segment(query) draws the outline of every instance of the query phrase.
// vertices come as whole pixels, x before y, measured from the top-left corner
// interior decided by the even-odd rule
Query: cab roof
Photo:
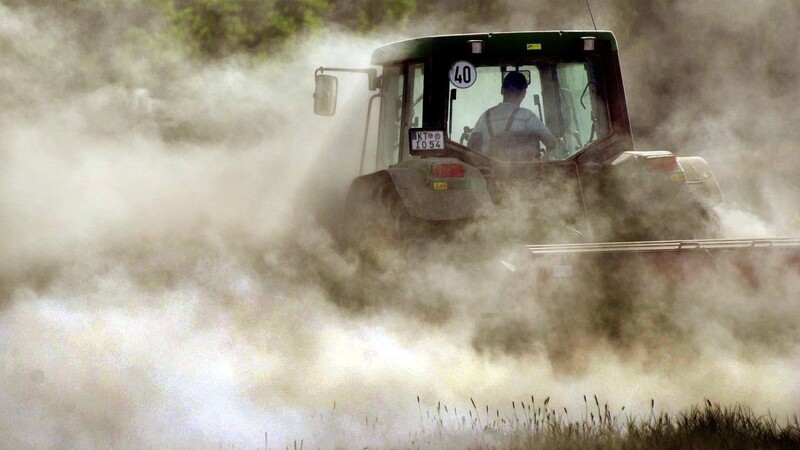
[[[599,41],[608,41],[613,51],[617,50],[616,39],[611,31],[578,30],[568,31],[538,31],[483,33],[448,35],[422,37],[405,40],[385,45],[376,49],[372,55],[371,61],[373,65],[383,65],[405,60],[426,58],[445,50],[448,54],[463,52],[469,54],[469,41],[479,40],[484,42],[483,55],[489,57],[517,56],[524,53],[535,52],[548,55],[576,51],[582,48],[583,38],[592,37]]]

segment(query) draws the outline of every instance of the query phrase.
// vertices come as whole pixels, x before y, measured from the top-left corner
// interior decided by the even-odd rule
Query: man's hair
[[[502,88],[505,93],[513,94],[517,94],[527,89],[528,83],[526,77],[520,72],[515,71],[513,72],[509,72],[505,77],[502,84]]]

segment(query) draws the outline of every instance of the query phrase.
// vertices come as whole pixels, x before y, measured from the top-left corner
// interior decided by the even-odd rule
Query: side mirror
[[[330,116],[335,115],[338,86],[338,81],[336,77],[329,75],[324,75],[320,74],[315,76],[314,109],[314,113],[318,115]]]

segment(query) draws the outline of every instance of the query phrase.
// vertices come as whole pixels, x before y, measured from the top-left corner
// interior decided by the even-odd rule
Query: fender
[[[404,205],[412,216],[422,220],[433,221],[457,220],[483,216],[492,212],[494,207],[488,192],[486,180],[480,170],[455,158],[425,158],[404,161],[389,167],[387,170]],[[452,167],[459,166],[464,170],[458,170],[456,174],[462,176],[440,176],[454,173],[434,173],[436,164]]]
[[[668,151],[629,151],[621,154],[612,161],[605,181],[606,211],[614,225],[615,240],[632,241],[675,239],[693,239],[717,235],[719,231],[718,217],[713,208],[723,200],[717,183],[705,159],[696,156],[679,157]]]
[[[625,151],[610,163],[617,176],[634,181],[628,184],[628,189],[634,189],[645,195],[660,191],[662,195],[670,191],[677,196],[685,201],[694,201],[710,207],[720,204],[723,200],[722,194],[718,184],[707,162],[701,157],[697,156],[679,157],[668,151]]]
[[[701,199],[708,206],[715,206],[723,202],[723,198],[721,190],[707,162],[702,157],[696,156],[688,157],[677,157],[677,162],[683,171],[685,184],[690,185],[699,192],[695,193],[695,197]]]

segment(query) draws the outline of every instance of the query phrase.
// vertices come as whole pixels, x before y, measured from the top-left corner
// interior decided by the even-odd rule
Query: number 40
[[[457,66],[455,69],[455,79],[458,83],[462,83],[467,84],[471,82],[473,75],[471,67],[467,66]]]

